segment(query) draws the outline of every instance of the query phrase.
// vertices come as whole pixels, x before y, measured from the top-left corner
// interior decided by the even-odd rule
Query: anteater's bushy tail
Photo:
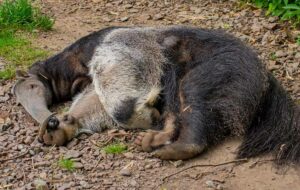
[[[269,83],[270,85],[264,101],[263,101],[254,121],[247,131],[243,142],[240,147],[238,157],[250,157],[270,152],[275,154],[276,163],[300,163],[300,114],[299,107],[296,106],[276,79],[269,73]]]

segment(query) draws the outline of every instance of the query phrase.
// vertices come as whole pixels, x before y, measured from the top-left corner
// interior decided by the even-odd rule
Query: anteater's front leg
[[[92,86],[88,86],[87,89],[76,97],[68,113],[56,116],[54,115],[50,116],[42,125],[40,130],[39,137],[40,141],[41,141],[48,145],[63,145],[67,142],[81,133],[89,133],[100,132],[106,127],[112,127],[116,125],[112,120],[106,113],[102,105],[99,100],[98,96]]]

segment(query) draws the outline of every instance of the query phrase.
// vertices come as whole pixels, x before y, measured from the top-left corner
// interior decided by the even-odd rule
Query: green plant
[[[300,35],[298,35],[296,42],[300,47]]]
[[[126,151],[127,151],[127,146],[125,144],[121,143],[114,143],[109,145],[108,145],[104,147],[103,148],[104,152],[108,154],[117,154],[122,153]]]
[[[61,158],[58,162],[58,166],[69,171],[73,171],[75,169],[74,165],[74,161],[73,161],[70,159]]]
[[[276,56],[275,52],[271,53],[270,56],[271,60],[274,60],[272,61],[276,60],[277,57]]]
[[[257,7],[262,8],[266,8],[267,10],[267,14],[270,14],[274,16],[279,16],[281,19],[286,20],[294,20],[296,24],[299,24],[300,22],[300,0],[250,0],[250,2],[254,3]]]
[[[5,1],[0,4],[0,27],[5,28],[7,27],[12,28],[23,29],[27,29],[31,30],[37,28],[44,30],[50,30],[54,24],[54,20],[51,19],[47,16],[42,14],[40,10],[37,8],[32,6],[31,1],[29,0],[3,0]]]
[[[15,29],[0,29],[0,57],[4,58],[7,63],[4,68],[0,72],[0,78],[5,80],[14,77],[16,68],[26,69],[33,63],[37,61],[45,58],[49,56],[49,52],[38,48],[34,47],[30,41],[28,36],[24,36],[24,34],[16,33]]]

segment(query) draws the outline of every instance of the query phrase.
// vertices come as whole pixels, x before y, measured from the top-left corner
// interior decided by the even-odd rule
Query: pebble
[[[278,23],[267,23],[263,24],[264,27],[270,30],[274,30],[276,28],[277,24]]]
[[[132,175],[131,171],[127,168],[124,168],[120,170],[120,174],[123,176],[131,176]]]
[[[67,144],[67,148],[70,149],[77,145],[78,143],[78,139],[77,138],[73,138],[75,139],[71,139],[73,140],[71,141]]]
[[[73,164],[74,168],[78,169],[82,169],[84,167],[82,163],[78,162],[74,162],[74,166]]]
[[[129,20],[129,17],[124,17],[120,18],[121,23],[122,22],[125,22]]]
[[[279,58],[287,56],[287,53],[286,52],[282,50],[279,50],[275,52],[276,59],[277,58]]]
[[[90,188],[90,186],[88,182],[84,181],[80,181],[79,183],[81,187],[86,188]]]
[[[13,124],[10,118],[8,117],[5,119],[1,118],[0,125],[0,132],[1,132],[5,131],[13,125]]]
[[[22,149],[23,151],[24,147],[22,144],[18,144],[20,145],[17,145],[17,150],[21,151]]]
[[[211,180],[208,180],[204,183],[208,186],[207,187],[216,189],[217,185]]]
[[[153,167],[153,166],[149,164],[145,166],[145,169],[152,169]]]
[[[58,190],[62,190],[71,189],[72,186],[74,186],[74,182],[69,182],[71,183],[65,183],[61,186],[56,189]]]
[[[30,136],[27,136],[25,140],[24,141],[25,144],[31,144],[32,143],[34,139]]]
[[[129,159],[134,159],[134,154],[130,152],[125,152],[127,153],[123,153],[124,156]]]
[[[48,190],[49,189],[46,181],[45,181],[41,179],[35,179],[33,183],[36,189],[41,190]]]
[[[179,161],[174,161],[173,164],[175,167],[179,167],[184,165],[184,162],[181,160],[177,160]]]
[[[133,179],[129,181],[129,184],[134,187],[135,187],[139,184],[136,182],[137,181]]]
[[[153,20],[157,21],[158,20],[162,20],[164,17],[165,16],[161,14],[157,14],[153,16]]]
[[[10,98],[11,97],[7,94],[4,95],[6,96],[0,96],[0,103],[3,103],[9,100]]]
[[[67,151],[64,157],[65,159],[76,158],[80,157],[82,154],[81,152],[74,150],[70,150],[68,151]]]

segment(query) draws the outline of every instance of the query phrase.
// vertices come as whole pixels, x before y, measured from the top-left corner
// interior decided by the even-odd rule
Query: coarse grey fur
[[[104,35],[100,30],[101,40],[93,49],[93,54],[82,64],[88,67],[88,71],[93,83],[81,94],[76,98],[68,114],[55,118],[48,118],[43,124],[40,137],[46,144],[63,145],[77,134],[81,132],[98,132],[107,127],[138,128],[148,129],[154,126],[163,126],[163,131],[149,131],[138,136],[136,142],[145,151],[152,151],[156,148],[155,155],[163,159],[189,159],[199,154],[214,144],[218,143],[230,135],[244,135],[244,140],[238,152],[238,157],[249,157],[264,153],[273,152],[279,161],[285,161],[300,162],[300,135],[299,131],[300,115],[299,106],[295,105],[282,87],[260,61],[256,53],[240,41],[232,36],[220,31],[178,26],[171,27],[140,27],[107,29]],[[75,62],[70,68],[74,68],[79,62]],[[81,70],[85,74],[85,69]]]

